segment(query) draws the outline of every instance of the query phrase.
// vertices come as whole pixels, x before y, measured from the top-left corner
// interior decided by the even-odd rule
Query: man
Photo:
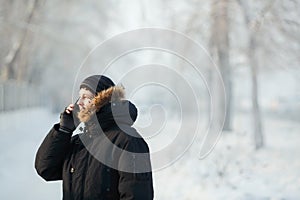
[[[111,200],[122,199],[122,200],[139,199],[144,200],[153,199],[153,186],[151,168],[148,145],[132,126],[137,117],[137,108],[129,101],[124,99],[124,89],[115,85],[108,77],[99,75],[93,75],[85,79],[80,85],[79,98],[76,104],[70,104],[61,115],[60,119],[60,123],[54,125],[40,146],[36,155],[35,167],[39,175],[47,181],[59,180],[63,180],[63,200]],[[76,127],[80,121],[86,125],[82,127]],[[76,128],[76,131],[81,130],[79,134],[72,136]]]

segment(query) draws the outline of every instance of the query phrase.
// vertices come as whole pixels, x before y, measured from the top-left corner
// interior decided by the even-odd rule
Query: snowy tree
[[[217,101],[220,107],[216,112],[221,112],[224,110],[226,110],[225,120],[223,130],[231,130],[231,111],[232,93],[231,72],[229,52],[230,51],[229,36],[229,19],[228,14],[229,0],[223,0],[221,1],[212,1],[211,15],[212,19],[211,30],[210,47],[213,58],[216,60],[218,66],[224,83],[226,98],[226,102],[219,102]],[[214,90],[219,90],[223,88],[219,86],[215,86]],[[226,109],[221,107],[225,105]],[[219,113],[218,115],[223,115]],[[217,92],[219,91],[212,91]],[[213,75],[216,76],[216,74]]]

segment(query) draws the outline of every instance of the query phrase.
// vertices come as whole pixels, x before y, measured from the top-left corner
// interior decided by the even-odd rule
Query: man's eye
[[[93,99],[89,97],[84,97],[84,101],[85,100],[91,101]]]

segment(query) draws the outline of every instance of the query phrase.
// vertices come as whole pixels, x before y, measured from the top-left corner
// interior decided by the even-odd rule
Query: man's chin
[[[79,107],[80,112],[81,111],[85,110],[85,108],[83,107]]]

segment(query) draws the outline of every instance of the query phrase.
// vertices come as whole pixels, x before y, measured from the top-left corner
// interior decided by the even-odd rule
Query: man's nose
[[[77,102],[77,105],[81,105],[82,107],[83,103],[82,98],[79,98]]]

